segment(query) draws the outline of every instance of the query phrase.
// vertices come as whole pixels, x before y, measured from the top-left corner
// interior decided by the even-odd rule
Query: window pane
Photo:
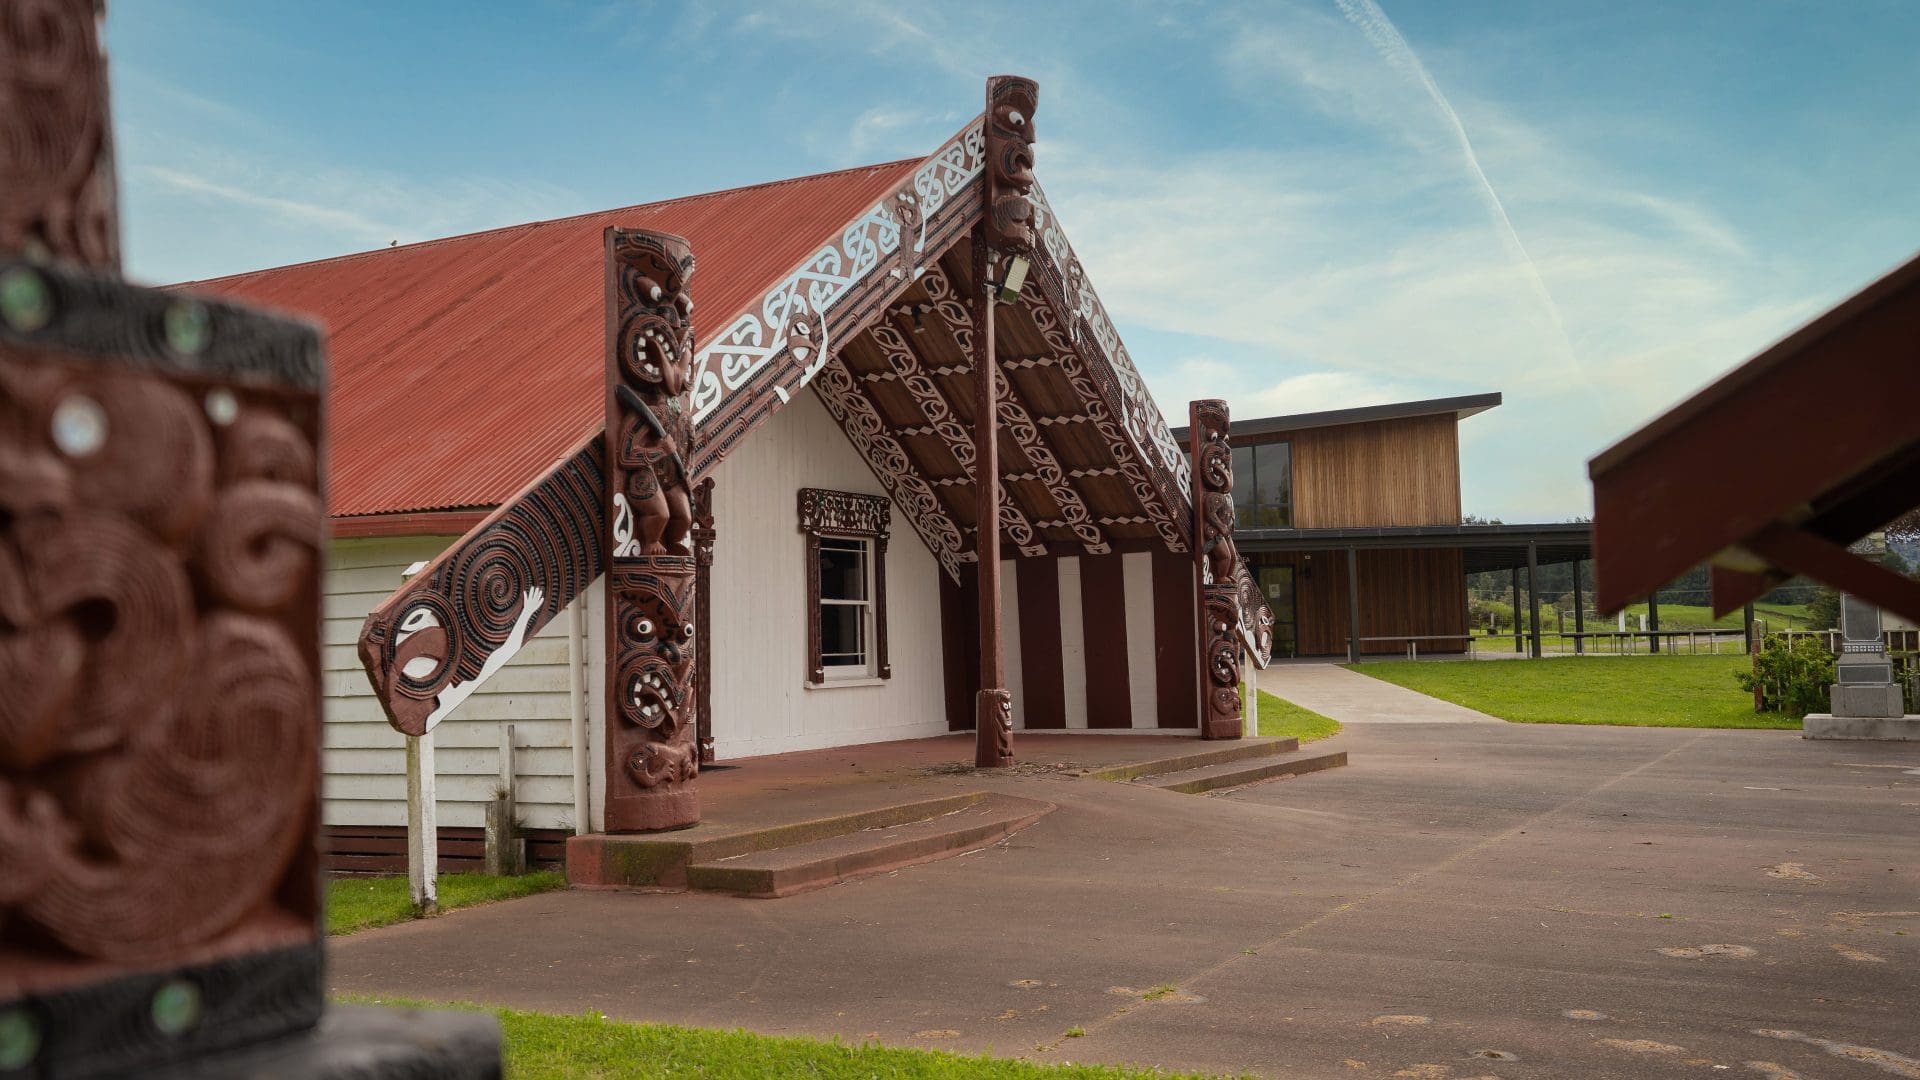
[[[1234,479],[1233,496],[1237,521],[1240,526],[1254,525],[1255,491],[1254,460],[1251,447],[1235,446],[1232,450],[1232,466]]]
[[[823,603],[820,610],[822,664],[827,667],[864,666],[866,662],[865,625],[865,605]]]
[[[866,600],[866,541],[823,537],[820,542],[821,599]]]
[[[1257,479],[1253,500],[1255,511],[1256,524],[1271,527],[1291,527],[1291,483],[1290,442],[1259,444],[1252,448]]]

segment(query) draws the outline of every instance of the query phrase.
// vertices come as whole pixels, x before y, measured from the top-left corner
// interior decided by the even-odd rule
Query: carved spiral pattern
[[[167,962],[189,947],[203,957],[239,945],[292,944],[311,938],[317,902],[288,880],[312,869],[294,853],[311,842],[319,726],[317,557],[324,521],[314,473],[318,397],[301,382],[278,383],[279,374],[318,371],[318,344],[311,331],[260,330],[255,339],[276,345],[250,357],[219,337],[192,359],[169,352],[158,315],[181,300],[46,265],[56,315],[38,330],[0,332],[0,682],[0,953],[25,960],[25,986],[57,984],[62,972]],[[12,49],[35,4],[16,4],[0,12],[0,36]],[[250,385],[232,385],[207,375],[206,360],[252,372]],[[241,339],[252,315],[227,308],[221,318]],[[206,404],[210,388],[235,397],[217,410]],[[0,87],[15,74],[0,66]]]
[[[526,637],[531,638],[601,574],[605,565],[604,444],[595,438],[436,559],[427,569],[370,613],[362,628],[358,650],[375,691],[395,728],[418,735],[438,698],[453,682],[476,679],[495,651],[506,645],[521,615],[525,595],[539,588],[543,601],[528,623]],[[408,666],[423,658],[431,662],[408,673]]]

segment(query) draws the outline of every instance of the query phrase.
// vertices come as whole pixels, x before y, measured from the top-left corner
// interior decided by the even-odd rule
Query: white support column
[[[569,605],[568,667],[571,705],[570,720],[570,743],[572,755],[574,819],[574,833],[582,836],[591,830],[590,793],[590,761],[586,696],[587,676],[587,596],[584,592]]]
[[[417,914],[433,914],[437,909],[437,820],[435,794],[434,734],[430,729],[422,736],[406,738],[406,757],[408,788],[408,866],[410,897]]]
[[[437,912],[437,821],[433,732],[430,727],[422,736],[406,738],[407,798],[408,802],[407,851],[410,898],[416,914],[427,915]],[[426,561],[416,561],[401,573],[403,583],[425,569]]]

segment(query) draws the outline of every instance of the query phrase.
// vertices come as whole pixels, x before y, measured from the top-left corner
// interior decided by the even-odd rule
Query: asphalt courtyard
[[[1126,1062],[1231,1074],[1357,1078],[1762,1076],[1770,1080],[1920,1077],[1920,745],[1805,742],[1794,733],[1420,723],[1356,726],[1322,746],[1349,751],[1349,767],[1209,798],[1061,776],[942,777],[957,789],[987,787],[1045,798],[1060,809],[990,849],[777,901],[689,893],[575,892],[545,894],[331,941],[330,980],[338,990],[819,1036],[1053,1060]]]

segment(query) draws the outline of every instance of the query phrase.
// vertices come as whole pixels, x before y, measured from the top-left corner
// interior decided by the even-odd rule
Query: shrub
[[[1818,638],[1798,637],[1789,644],[1785,637],[1768,637],[1755,657],[1752,671],[1735,671],[1734,677],[1744,691],[1751,692],[1758,688],[1760,695],[1755,711],[1769,711],[1804,717],[1807,713],[1825,711],[1830,705],[1829,690],[1835,680],[1835,658]]]

